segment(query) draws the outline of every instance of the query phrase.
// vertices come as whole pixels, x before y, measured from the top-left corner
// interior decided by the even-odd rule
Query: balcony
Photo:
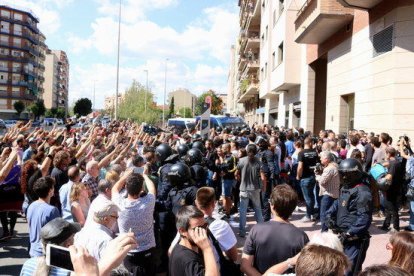
[[[305,44],[320,44],[351,22],[353,18],[353,9],[345,8],[335,0],[307,0],[298,12],[295,22],[295,42]]]
[[[259,60],[257,59],[255,60],[249,60],[243,71],[242,76],[242,77],[247,78],[248,76],[256,74],[258,69],[259,69]]]
[[[38,67],[41,71],[45,71],[45,66],[42,64],[38,63]]]
[[[237,103],[241,103],[245,102],[259,94],[259,84],[257,80],[258,79],[251,78],[253,79],[245,79],[240,82],[238,97]]]
[[[36,24],[31,23],[27,22],[23,22],[23,21],[12,18],[7,18],[2,16],[1,18],[2,22],[3,20],[7,22],[21,24],[19,25],[25,26],[31,29],[33,32],[38,33],[39,33],[39,29],[37,28]]]
[[[370,9],[374,7],[384,0],[336,0],[345,7],[353,8]]]

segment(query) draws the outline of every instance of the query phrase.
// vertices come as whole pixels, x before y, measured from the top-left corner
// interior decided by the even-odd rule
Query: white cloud
[[[40,30],[47,36],[57,33],[57,32],[61,26],[60,15],[60,10],[73,2],[75,0],[19,0],[18,2],[15,0],[1,0],[2,4],[10,6],[15,8],[24,10],[32,12],[36,17],[40,19],[40,23],[38,25]]]

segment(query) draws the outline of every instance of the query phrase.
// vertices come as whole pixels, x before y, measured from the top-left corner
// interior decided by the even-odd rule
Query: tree
[[[16,112],[18,116],[19,118],[22,112],[23,112],[25,108],[25,104],[21,101],[17,101],[13,104],[15,111],[16,109]]]
[[[191,108],[187,107],[184,107],[180,109],[178,113],[181,117],[186,118],[191,118],[193,117],[193,113]]]
[[[174,101],[174,97],[172,97],[171,100],[169,108],[169,113],[168,118],[170,118],[174,117],[175,113],[174,115],[175,104]]]
[[[56,118],[63,118],[61,119],[65,118],[66,113],[64,108],[58,107],[60,108],[57,108],[56,112],[55,116],[56,114]]]
[[[46,109],[44,105],[44,101],[42,100],[37,100],[37,101],[31,104],[28,108],[33,114],[35,119],[36,119],[40,116],[44,115],[46,111]]]
[[[92,111],[92,103],[90,99],[86,98],[82,98],[77,101],[76,102],[74,108],[74,113],[79,115],[81,116],[85,116],[91,113]]]
[[[201,114],[203,110],[203,106],[205,102],[205,98],[210,95],[212,100],[211,109],[211,114],[217,115],[222,113],[223,105],[222,99],[221,98],[217,96],[216,92],[212,90],[208,90],[210,91],[205,92],[202,94],[197,98],[197,102],[195,110],[196,115],[201,115]]]
[[[119,110],[118,114],[120,119],[131,119],[139,123],[144,122],[151,124],[158,124],[161,120],[162,110],[157,107],[154,101],[154,96],[151,91],[147,91],[145,87],[138,82],[134,80],[130,87],[126,89],[125,93],[120,102],[119,106]],[[145,113],[145,101],[147,101],[147,109]]]

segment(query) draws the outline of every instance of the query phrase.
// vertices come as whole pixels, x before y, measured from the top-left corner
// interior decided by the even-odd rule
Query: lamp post
[[[120,40],[121,22],[121,14],[122,0],[119,0],[119,13],[118,32],[118,40],[117,59],[117,67],[116,82],[116,86],[115,105],[115,120],[119,119],[118,118],[118,103],[119,85],[119,67],[120,49]]]
[[[148,84],[148,71],[147,69],[143,71],[146,73],[146,84],[145,99],[145,105],[144,103],[145,108],[145,112],[147,112],[147,96],[149,87]]]
[[[163,125],[162,127],[166,126],[165,125],[165,113],[166,97],[166,93],[167,77],[167,66],[168,58],[166,58],[165,61],[165,71],[164,88],[164,95],[163,112]]]

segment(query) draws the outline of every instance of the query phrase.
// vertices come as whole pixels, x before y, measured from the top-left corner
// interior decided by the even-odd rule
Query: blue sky
[[[147,80],[144,70],[148,68],[150,86],[157,98],[158,104],[163,102],[165,60],[168,58],[167,69],[167,92],[184,86],[194,93],[199,94],[211,88],[221,93],[226,93],[228,66],[230,59],[230,47],[236,40],[238,29],[238,0],[123,0],[123,10],[121,30],[120,91],[124,91],[135,79],[144,84]],[[116,54],[119,0],[2,0],[7,4],[31,9],[40,20],[39,28],[46,36],[46,42],[50,49],[60,49],[66,51],[69,57],[70,69],[69,99],[70,103],[81,97],[93,98],[93,86],[96,85],[96,108],[102,108],[105,96],[114,95],[116,84]]]

